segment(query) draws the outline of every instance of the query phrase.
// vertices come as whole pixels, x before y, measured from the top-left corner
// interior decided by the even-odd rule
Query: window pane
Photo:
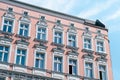
[[[40,68],[43,69],[44,69],[44,60],[41,60],[40,63]]]
[[[46,40],[46,34],[43,34],[42,37],[43,40]]]
[[[7,51],[9,51],[9,47],[5,47],[5,51],[9,52]]]
[[[28,30],[24,30],[24,36],[28,36]]]
[[[37,39],[40,39],[40,33],[37,34]]]
[[[59,63],[58,66],[58,71],[61,72],[62,72],[62,64]]]
[[[17,55],[16,62],[16,64],[21,64],[19,63],[20,61],[20,57],[21,56]]]
[[[35,63],[35,67],[39,68],[39,59],[36,59]]]
[[[0,52],[0,61],[2,61],[2,52]]]
[[[19,35],[23,35],[23,29],[20,29]]]
[[[0,50],[3,50],[3,46],[0,46]]]
[[[8,32],[11,32],[12,30],[12,26],[8,26]]]
[[[7,26],[5,24],[3,27],[3,31],[6,32],[7,30]]]
[[[7,62],[8,60],[8,53],[4,53],[4,60],[2,61]]]
[[[54,71],[57,71],[57,63],[54,63]]]
[[[23,65],[25,65],[25,56],[22,56],[21,63]]]

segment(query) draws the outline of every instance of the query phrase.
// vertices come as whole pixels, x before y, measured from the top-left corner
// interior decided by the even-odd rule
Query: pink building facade
[[[11,0],[0,0],[0,80],[113,80],[112,71],[112,67],[110,53],[110,49],[108,35],[108,31],[103,23],[102,24],[99,20],[93,21],[89,20],[80,18],[66,14],[46,9],[36,6],[17,1]]]

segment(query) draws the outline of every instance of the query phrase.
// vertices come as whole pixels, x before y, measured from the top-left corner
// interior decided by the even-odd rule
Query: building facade
[[[110,51],[108,35],[108,31],[105,26],[105,25],[100,22],[99,20],[93,21],[85,19],[80,18],[66,14],[46,9],[36,6],[21,2],[12,0],[0,0],[0,80],[113,80],[112,73],[112,67],[111,62]]]

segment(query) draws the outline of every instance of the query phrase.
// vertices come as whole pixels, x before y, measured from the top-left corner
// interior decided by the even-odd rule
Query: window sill
[[[76,50],[80,49],[77,47],[75,47],[67,45],[66,48]]]
[[[64,44],[63,44],[52,42],[52,45],[62,47],[64,47]]]
[[[106,56],[108,55],[104,52],[95,52],[97,56],[98,55],[102,56]]]
[[[45,40],[34,38],[35,43],[36,42],[47,43],[49,41]]]
[[[14,34],[15,33],[5,32],[1,30],[0,29],[0,33],[10,36],[13,36]]]
[[[82,49],[82,52],[90,53],[93,54],[95,52],[93,50],[89,49]]]
[[[16,37],[22,38],[28,40],[31,38],[29,36],[25,36],[17,34],[16,33]]]
[[[52,71],[52,73],[61,74],[61,75],[65,75],[66,74],[62,72]]]
[[[14,40],[8,36],[0,36],[0,40],[11,42]]]
[[[16,42],[15,40],[16,44],[20,44],[27,45],[27,47],[30,43],[25,40],[26,41],[22,40],[16,40]]]
[[[84,75],[83,80],[100,80],[98,79],[87,77],[85,77]]]

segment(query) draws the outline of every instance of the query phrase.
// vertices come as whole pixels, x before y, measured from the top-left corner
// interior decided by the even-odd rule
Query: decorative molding
[[[93,54],[89,53],[85,54],[84,53],[83,58],[91,59],[95,59],[94,58]]]
[[[35,44],[34,47],[34,48],[38,48],[46,50],[47,48],[47,47],[44,43],[40,42],[39,44]]]
[[[47,27],[47,25],[48,27],[47,22],[44,16],[41,16],[41,18],[39,18],[39,20],[36,25],[39,27]]]
[[[11,42],[14,40],[8,35],[3,35],[5,36],[0,36],[0,40]]]
[[[70,55],[74,55],[78,56],[79,54],[76,50],[72,50],[67,52],[69,56]]]
[[[89,53],[93,54],[95,52],[92,50],[86,49],[82,49],[82,52]]]
[[[57,46],[57,48],[53,48],[52,50],[53,52],[57,52],[64,53],[65,50],[62,49],[62,47]]]
[[[79,48],[78,47],[74,47],[67,45],[66,48],[74,50],[78,50]]]
[[[35,42],[46,43],[49,41],[45,40],[34,38],[34,40]]]
[[[5,32],[1,30],[0,29],[0,33],[6,35],[11,36],[15,35],[13,34],[15,33]]]
[[[58,43],[52,42],[52,45],[60,47],[64,47],[65,45],[64,44],[60,44]]]
[[[107,56],[107,54],[103,52],[95,52],[96,55],[105,56]]]
[[[23,13],[19,20],[23,22],[24,22],[30,23],[30,16],[28,14],[24,14],[28,12],[23,12]]]
[[[96,60],[97,61],[107,62],[106,56],[102,55],[104,56],[97,57]]]
[[[3,16],[9,18],[14,19],[15,17],[15,15],[12,9],[13,8],[8,8],[6,12],[5,12]]]
[[[69,27],[68,32],[71,34],[77,34],[77,30],[75,26],[73,26],[75,25],[71,23]]]
[[[90,28],[85,27],[87,28],[84,29],[83,36],[90,37],[91,39],[92,35],[92,32],[88,29]]]
[[[18,44],[27,45],[27,47],[30,43],[25,40],[26,39],[22,39],[20,40],[16,40],[16,44]]]
[[[16,34],[16,38],[17,37],[28,40],[32,37],[27,36],[23,36],[23,35]]]
[[[59,31],[63,31],[63,27],[60,21],[61,20],[57,20],[53,28],[54,29]]]

